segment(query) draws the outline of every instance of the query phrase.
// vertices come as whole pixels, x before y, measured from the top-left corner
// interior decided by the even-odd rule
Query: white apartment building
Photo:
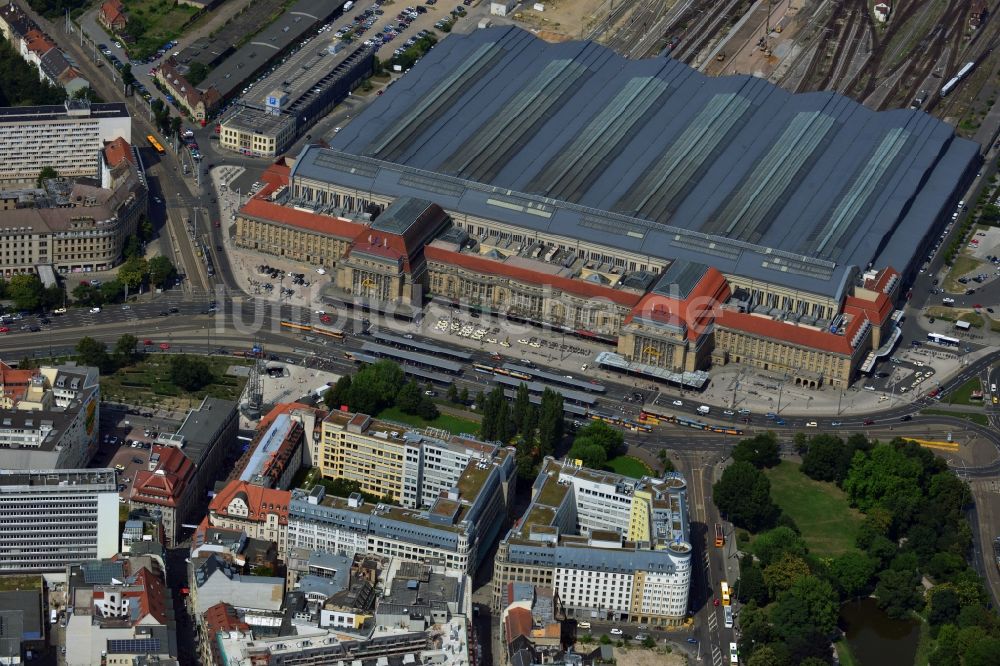
[[[638,480],[611,473],[595,471],[548,458],[534,483],[531,505],[498,547],[494,575],[493,607],[498,610],[507,606],[504,597],[508,583],[522,582],[554,587],[569,616],[585,620],[635,621],[655,626],[677,626],[686,616],[691,578],[691,556],[685,480],[674,473],[661,479],[645,478]]]
[[[131,143],[131,120],[124,103],[91,103],[85,100],[67,100],[63,106],[7,107],[0,108],[0,182],[35,182],[42,167],[53,167],[63,177],[86,177],[99,179],[101,174],[101,153],[105,143],[120,137]]]
[[[34,571],[63,571],[68,564],[109,557],[118,552],[118,501],[115,470],[109,469],[80,469],[23,471],[0,469],[0,550],[0,572],[7,573]]]

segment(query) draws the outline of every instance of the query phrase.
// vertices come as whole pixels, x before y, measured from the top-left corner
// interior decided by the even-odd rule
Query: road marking
[[[713,611],[709,613],[708,623],[710,631],[716,631],[718,627],[718,621],[716,613]]]
[[[723,662],[723,655],[719,647],[715,645],[712,645],[712,661],[714,666],[720,666]]]

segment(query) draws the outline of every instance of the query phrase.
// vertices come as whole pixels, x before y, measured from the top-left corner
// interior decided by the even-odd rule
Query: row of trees
[[[396,406],[406,413],[416,415],[429,421],[439,417],[439,412],[435,404],[413,380],[406,382],[403,370],[394,361],[382,360],[359,369],[354,376],[344,375],[324,393],[323,400],[329,409],[339,409],[344,405],[351,411],[375,415],[387,407]]]
[[[130,334],[123,334],[118,339],[112,351],[108,350],[107,344],[88,336],[81,338],[76,346],[76,361],[82,365],[97,367],[102,374],[110,374],[122,367],[132,364],[139,359],[141,355],[137,348],[138,342],[136,337]]]
[[[781,513],[770,497],[770,485],[762,470],[775,463],[770,436],[758,436],[737,444],[733,462],[712,490],[718,507],[739,527],[757,532],[750,553],[741,558],[736,594],[745,605],[741,612],[740,656],[751,666],[829,663],[829,643],[834,638],[841,603],[873,594],[889,617],[902,618],[916,612],[924,615],[938,641],[929,663],[974,666],[991,663],[1000,644],[1000,621],[986,609],[987,597],[979,576],[966,564],[972,537],[963,513],[971,498],[967,485],[948,470],[945,461],[913,443],[898,439],[888,443],[871,442],[858,434],[845,441],[823,433],[801,443],[803,462],[800,471],[814,479],[838,484],[845,491],[852,505],[865,514],[856,542],[856,549],[828,559],[812,555],[793,521]]]
[[[135,253],[119,267],[116,278],[95,286],[91,284],[79,284],[72,292],[74,301],[83,305],[97,306],[124,301],[126,286],[131,293],[136,293],[142,285],[150,285],[154,287],[163,287],[169,285],[178,273],[169,258],[159,255],[149,260]]]
[[[537,406],[532,403],[527,385],[522,382],[518,387],[513,404],[504,396],[503,387],[497,386],[488,394],[478,393],[476,400],[476,405],[482,416],[480,435],[483,439],[512,444],[516,447],[518,472],[523,480],[532,479],[539,463],[545,456],[553,454],[564,437],[565,427],[562,395],[549,389],[545,389]]]
[[[61,306],[65,299],[65,292],[61,286],[44,287],[38,276],[34,273],[13,275],[7,280],[0,278],[0,298],[12,301],[16,309],[31,311],[41,309],[50,309]]]
[[[595,469],[602,469],[610,458],[615,457],[624,445],[624,438],[622,432],[601,421],[592,421],[576,432],[572,446],[567,454],[568,458],[581,460],[585,466]]]

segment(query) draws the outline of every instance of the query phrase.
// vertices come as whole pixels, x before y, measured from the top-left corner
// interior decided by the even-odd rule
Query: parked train
[[[976,64],[975,62],[968,62],[960,69],[958,73],[941,88],[940,95],[941,97],[945,97],[965,78],[972,72]]]
[[[658,413],[647,409],[640,412],[639,421],[642,424],[649,425],[672,424],[707,431],[730,435],[744,435],[743,430],[732,426],[714,425],[683,416]]]

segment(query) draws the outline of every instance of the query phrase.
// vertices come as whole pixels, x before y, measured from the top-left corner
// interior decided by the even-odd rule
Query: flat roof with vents
[[[707,77],[670,57],[630,61],[591,41],[549,44],[516,27],[497,27],[449,37],[424,57],[399,85],[392,86],[334,138],[330,149],[308,145],[298,157],[291,175],[334,183],[363,193],[428,199],[455,214],[465,214],[663,259],[706,264],[724,272],[834,298],[843,295],[853,270],[890,265],[904,273],[912,265],[914,248],[944,220],[979,163],[978,144],[956,137],[953,128],[927,114],[909,110],[875,112],[833,91],[793,95],[763,80],[748,76]]]

